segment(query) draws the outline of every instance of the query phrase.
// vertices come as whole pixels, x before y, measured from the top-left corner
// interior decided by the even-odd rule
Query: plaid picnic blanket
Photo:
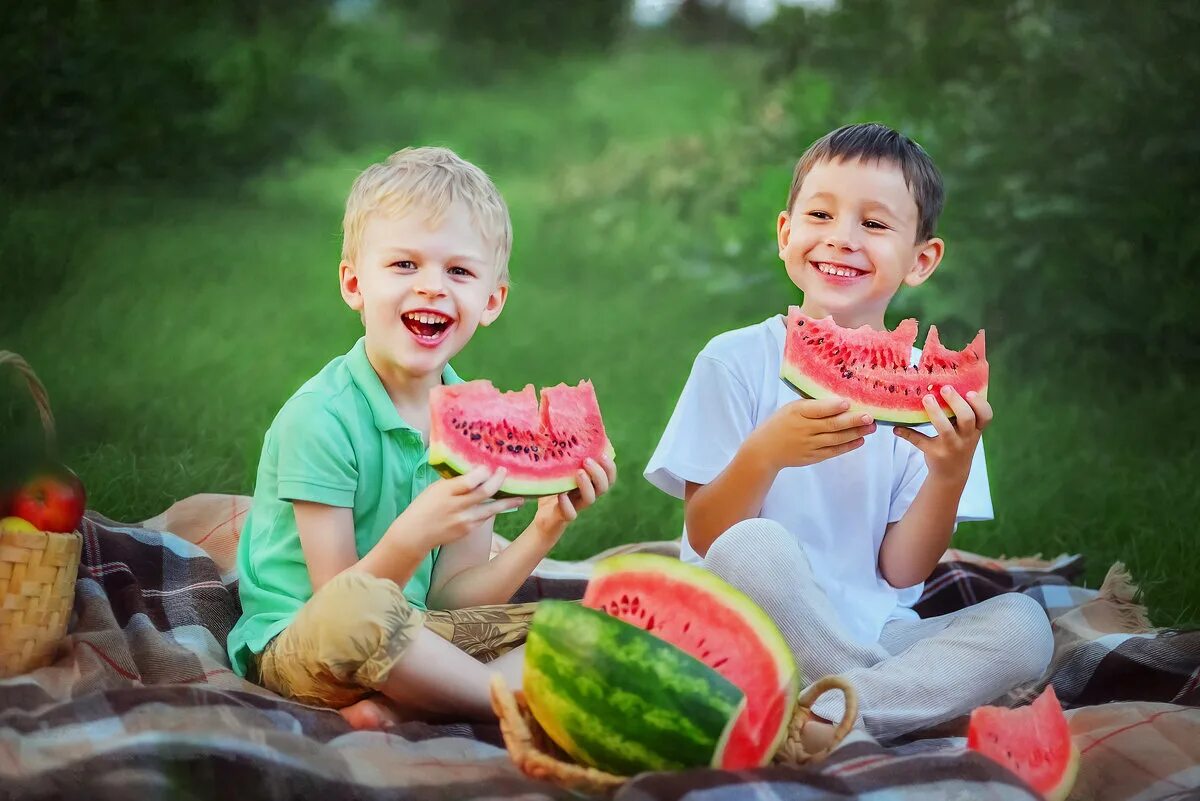
[[[141,526],[120,525],[91,513],[83,524],[84,549],[72,626],[55,665],[0,682],[0,798],[208,798],[233,793],[254,798],[328,797],[373,799],[560,798],[569,794],[518,774],[506,756],[495,725],[404,725],[395,733],[354,732],[334,713],[289,702],[233,675],[225,658],[224,641],[239,613],[232,559],[245,500],[237,496],[196,496]],[[1005,701],[1019,703],[1052,681],[1066,707],[1082,758],[1075,799],[1188,798],[1200,785],[1200,631],[1151,630],[1134,598],[1134,586],[1118,566],[1097,591],[1078,587],[1079,559],[994,561],[951,551],[932,577],[919,607],[921,614],[937,614],[1001,592],[1022,591],[1041,601],[1054,621],[1057,643],[1054,661],[1043,681],[1015,690]],[[899,799],[1035,797],[1001,767],[965,750],[961,736],[920,739],[887,748],[856,732],[825,763],[804,768],[777,767],[738,773],[707,770],[639,776],[616,793],[618,799],[723,799],[849,798],[878,793]],[[522,598],[579,597],[593,561],[544,563],[519,594]],[[671,553],[676,546],[668,542],[625,547]]]

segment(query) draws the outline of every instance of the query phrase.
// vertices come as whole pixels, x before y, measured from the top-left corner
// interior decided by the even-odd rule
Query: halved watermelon
[[[1072,740],[1068,724],[1052,685],[1048,685],[1045,691],[1028,706],[1013,709],[991,706],[979,707],[971,713],[968,732],[968,748],[979,752],[1006,767],[1049,801],[1062,801],[1067,798],[1076,780],[1079,763],[1079,753]]]
[[[931,421],[921,402],[924,396],[932,393],[949,416],[955,415],[941,395],[942,386],[953,386],[963,397],[972,390],[986,399],[988,372],[982,329],[962,351],[950,351],[941,345],[936,327],[931,325],[917,365],[911,365],[911,352],[919,329],[916,319],[906,319],[893,331],[877,331],[867,326],[851,329],[839,327],[831,318],[813,319],[794,306],[789,309],[781,378],[809,398],[842,397],[850,401],[851,409],[869,414],[877,421],[911,425]]]
[[[743,693],[734,684],[687,653],[623,621],[571,602],[548,600],[540,602],[530,625],[524,659],[523,688],[531,713],[550,738],[579,762],[619,775],[632,775],[649,770],[669,770],[719,766],[734,723],[746,702]]]
[[[429,463],[444,476],[464,474],[476,467],[507,468],[508,476],[498,493],[502,495],[541,496],[569,491],[577,487],[576,472],[588,457],[599,460],[603,455],[615,455],[604,428],[595,392],[590,380],[573,387],[563,384],[542,389],[540,409],[532,384],[517,392],[501,392],[485,379],[460,384],[437,386],[430,392],[431,424]]]
[[[802,679],[789,648],[774,623],[749,597],[706,569],[669,557],[650,554],[632,554],[607,558],[596,565],[585,592],[583,604],[639,626],[700,660],[727,678],[746,695],[746,706],[728,739],[720,766],[726,769],[743,769],[767,765],[786,735]]]

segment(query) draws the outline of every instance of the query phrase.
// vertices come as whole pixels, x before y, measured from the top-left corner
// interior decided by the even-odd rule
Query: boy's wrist
[[[959,496],[964,490],[969,474],[969,467],[966,471],[952,470],[931,470],[926,480],[926,484],[943,493]]]
[[[563,520],[547,520],[540,515],[536,515],[526,530],[539,539],[547,541],[552,546],[562,536],[568,524]]]
[[[766,428],[760,427],[751,432],[743,444],[740,452],[748,465],[767,471],[772,479],[783,467],[777,463],[775,451],[770,434]]]
[[[407,555],[419,553],[422,557],[436,546],[424,532],[418,532],[411,527],[402,524],[402,516],[391,524],[381,542],[386,543],[389,550],[398,555]]]

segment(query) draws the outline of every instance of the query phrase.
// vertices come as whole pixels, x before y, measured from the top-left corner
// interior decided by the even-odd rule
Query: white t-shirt
[[[928,473],[923,453],[894,434],[891,426],[879,425],[860,448],[817,464],[781,470],[765,497],[760,516],[779,522],[803,544],[818,582],[840,614],[845,632],[862,643],[878,642],[883,625],[892,618],[917,619],[911,607],[919,598],[924,584],[897,590],[878,573],[878,555],[887,524],[902,519]],[[711,340],[699,354],[662,437],[644,472],[653,485],[676,497],[684,498],[685,480],[707,485],[727,466],[746,437],[780,408],[801,397],[779,377],[785,334],[785,318],[779,314],[759,324],[723,333]],[[992,519],[993,513],[981,440],[958,510],[957,521]],[[682,559],[697,563],[702,560],[689,545],[685,529],[682,540]],[[913,364],[920,352],[913,349]]]

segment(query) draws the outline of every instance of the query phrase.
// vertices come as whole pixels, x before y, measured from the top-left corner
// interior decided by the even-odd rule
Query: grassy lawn
[[[573,527],[553,555],[577,558],[618,543],[678,536],[682,508],[640,478],[696,353],[713,334],[778,313],[791,301],[773,253],[773,210],[745,201],[731,213],[744,237],[733,238],[683,204],[647,204],[639,191],[623,192],[611,176],[624,169],[638,181],[671,179],[665,172],[638,178],[638,164],[678,160],[680,151],[718,136],[729,143],[751,107],[745,89],[757,66],[753,55],[734,53],[724,60],[669,51],[628,53],[600,64],[569,63],[531,83],[408,98],[396,107],[382,106],[374,130],[413,130],[404,140],[373,139],[347,152],[319,145],[236,190],[147,194],[132,187],[47,196],[21,204],[0,229],[0,256],[6,265],[0,303],[0,346],[25,354],[47,385],[60,422],[66,457],[89,486],[91,506],[113,517],[138,521],[193,492],[250,492],[263,432],[284,399],[329,359],[347,350],[362,330],[356,316],[343,306],[335,286],[341,204],[356,171],[405,143],[438,143],[454,147],[492,173],[512,208],[516,233],[511,300],[504,314],[454,361],[461,375],[490,378],[503,388],[594,380],[623,474],[611,496]],[[990,342],[995,352],[991,395],[998,418],[986,441],[997,521],[960,528],[958,546],[997,555],[1085,553],[1093,587],[1115,559],[1128,562],[1159,625],[1200,623],[1200,566],[1190,551],[1200,494],[1184,477],[1197,474],[1197,449],[1169,425],[1192,386],[1181,380],[1116,395],[1105,371],[1080,367],[1076,344],[1058,342],[1030,355]],[[0,409],[13,409],[3,425],[33,425],[14,383],[3,382]],[[783,199],[790,165],[783,164],[760,195]],[[532,508],[502,520],[501,532],[512,535],[530,515]]]

